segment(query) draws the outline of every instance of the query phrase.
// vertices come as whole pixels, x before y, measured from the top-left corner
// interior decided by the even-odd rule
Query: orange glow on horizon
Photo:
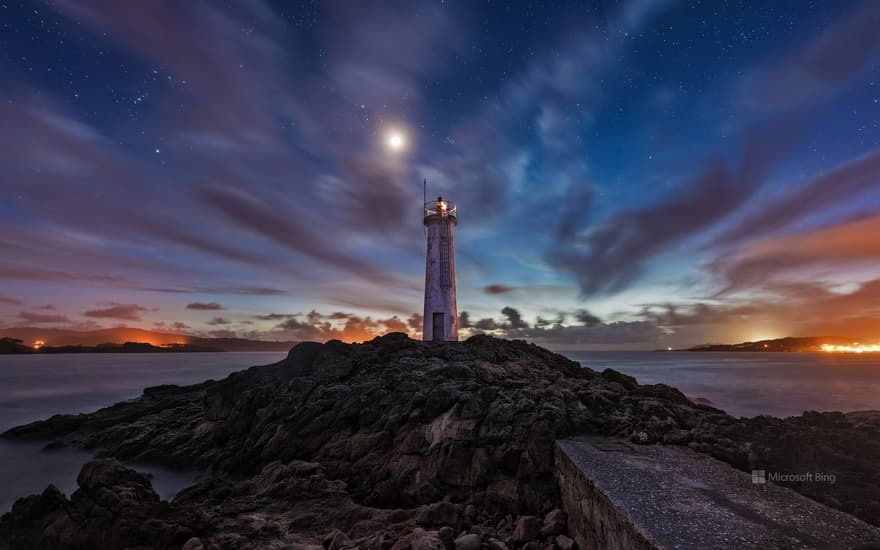
[[[46,345],[44,340],[35,340],[32,345],[35,350],[38,350]]]
[[[850,345],[844,345],[822,344],[820,347],[821,351],[826,352],[851,353],[871,353],[880,352],[880,344],[861,344],[858,342],[854,342]]]

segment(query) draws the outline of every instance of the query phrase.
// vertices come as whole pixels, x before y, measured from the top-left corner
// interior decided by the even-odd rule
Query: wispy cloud
[[[711,244],[721,246],[736,245],[750,239],[765,238],[795,222],[807,219],[823,212],[837,205],[851,201],[866,193],[876,192],[880,170],[880,151],[874,151],[804,183],[796,188],[773,200],[764,200],[748,215],[731,228],[721,233]]]
[[[69,323],[70,321],[66,316],[62,315],[48,314],[44,314],[22,311],[18,313],[18,319],[27,323],[38,324],[48,324]]]
[[[0,304],[11,305],[20,305],[23,303],[19,300],[3,294],[0,294]]]
[[[186,305],[185,309],[193,310],[208,311],[214,311],[226,309],[220,304],[215,302],[192,302]]]
[[[225,325],[231,324],[231,321],[223,317],[215,317],[205,323],[210,326]]]
[[[124,320],[133,321],[141,321],[141,313],[151,310],[150,309],[136,304],[120,304],[111,304],[109,307],[89,310],[82,314],[87,317]]]

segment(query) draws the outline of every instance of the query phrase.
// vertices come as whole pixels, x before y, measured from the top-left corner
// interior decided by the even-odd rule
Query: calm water
[[[263,352],[241,353],[221,353],[29,355],[25,356],[0,355],[0,432],[21,424],[49,417],[54,414],[88,412],[124,400],[139,396],[144,387],[166,384],[187,384],[222,378],[232,372],[256,365],[273,363],[285,357],[285,352]],[[11,443],[0,439],[0,515],[8,510],[16,498],[41,491],[51,482],[68,495],[76,488],[75,478],[81,466],[91,455],[83,452],[70,450],[42,452],[43,443]],[[153,474],[155,488],[164,499],[197,479],[194,473],[171,471],[151,466],[135,465],[138,470]]]
[[[707,398],[715,406],[737,416],[771,415],[784,416],[800,414],[804,410],[855,410],[880,409],[880,355],[852,355],[759,353],[613,352],[570,352],[568,356],[595,370],[611,368],[636,377],[642,383],[665,383],[676,387],[692,398]],[[21,356],[0,356],[0,431],[54,414],[85,412],[138,396],[144,387],[162,384],[185,384],[221,378],[232,372],[254,365],[272,363],[282,358],[284,353],[120,354]],[[41,491],[50,482],[69,494],[75,487],[75,477],[88,454],[71,450],[43,452],[41,443],[11,443],[0,441],[0,513],[7,511],[17,497]],[[166,499],[196,479],[195,473],[173,472],[149,466],[136,465],[139,470],[153,473],[156,490]]]
[[[833,410],[846,411],[880,409],[880,354],[773,353],[717,352],[570,352],[565,355],[596,371],[611,368],[635,377],[644,384],[664,383],[678,388],[690,398],[707,398],[716,407],[736,416],[753,416],[764,414],[782,417],[801,414],[805,410],[829,411]]]

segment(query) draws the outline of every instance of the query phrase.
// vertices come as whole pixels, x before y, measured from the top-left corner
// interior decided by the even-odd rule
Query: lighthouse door
[[[432,341],[444,341],[444,312],[434,312],[432,320]]]

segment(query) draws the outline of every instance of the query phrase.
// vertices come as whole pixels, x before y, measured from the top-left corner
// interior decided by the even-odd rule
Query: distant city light
[[[854,342],[850,345],[844,345],[822,344],[820,347],[821,351],[828,352],[857,353],[876,352],[880,352],[880,344],[862,344],[858,342]]]
[[[45,342],[42,340],[35,340],[32,345],[35,350],[38,350],[44,346],[45,346]]]

